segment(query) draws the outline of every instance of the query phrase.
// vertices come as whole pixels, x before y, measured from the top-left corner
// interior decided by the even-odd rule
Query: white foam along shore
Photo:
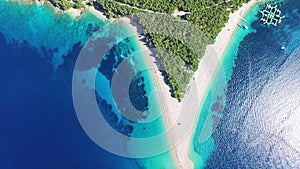
[[[200,107],[204,100],[210,84],[219,66],[226,49],[230,42],[236,29],[239,29],[238,25],[241,21],[243,16],[257,3],[262,0],[252,0],[241,7],[236,11],[230,15],[229,20],[216,39],[216,42],[212,45],[208,45],[205,55],[200,61],[199,68],[195,73],[192,81],[189,85],[189,91],[185,94],[182,102],[180,104],[176,99],[171,97],[169,90],[170,88],[164,81],[164,79],[155,63],[155,58],[150,56],[151,52],[144,42],[140,41],[140,45],[144,53],[144,56],[149,67],[151,67],[151,73],[155,84],[158,90],[163,92],[159,92],[159,97],[161,102],[166,129],[174,125],[178,125],[177,119],[181,113],[183,104],[185,104],[185,113],[191,116],[196,116],[195,120],[191,122],[194,130],[200,111]],[[194,169],[194,164],[189,158],[189,151],[191,144],[193,130],[190,130],[181,141],[181,142],[171,149],[171,153],[173,161],[178,169]],[[178,138],[178,133],[169,133],[168,139],[171,145],[174,137]],[[137,28],[132,28],[136,33],[137,39],[140,39]],[[188,125],[182,123],[179,125],[183,126]]]
[[[148,67],[151,67],[151,73],[157,90],[164,92],[159,92],[159,100],[160,100],[166,128],[169,128],[174,125],[178,125],[177,119],[181,113],[183,104],[189,105],[185,110],[188,115],[197,117],[192,121],[190,121],[192,128],[190,129],[194,129],[200,112],[200,107],[204,100],[210,84],[215,74],[218,69],[224,53],[232,38],[234,33],[242,19],[242,18],[255,4],[262,0],[252,0],[241,7],[236,11],[230,15],[229,20],[216,39],[216,42],[212,45],[208,45],[205,55],[200,62],[198,70],[194,73],[193,79],[189,85],[189,91],[185,94],[182,102],[180,104],[176,99],[172,97],[169,91],[170,87],[164,82],[164,78],[161,74],[155,62],[155,58],[151,56],[151,52],[147,45],[140,39],[139,29],[125,22],[124,23],[129,25],[136,37],[139,41],[141,49],[143,52]],[[178,169],[194,169],[194,164],[189,158],[189,151],[191,144],[193,130],[189,130],[179,144],[172,148],[170,151],[173,161]],[[90,6],[87,9],[101,19],[107,20],[103,13]],[[67,11],[67,13],[77,18],[82,14],[83,10],[71,9]],[[172,144],[174,137],[181,137],[176,133],[169,133],[168,138],[169,143]],[[180,123],[183,127],[190,124]]]

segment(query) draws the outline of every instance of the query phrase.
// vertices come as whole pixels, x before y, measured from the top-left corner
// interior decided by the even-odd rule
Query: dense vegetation
[[[172,89],[172,95],[180,100],[193,74],[198,68],[199,61],[204,54],[207,43],[212,43],[227,21],[228,21],[230,12],[235,10],[244,3],[251,0],[95,0],[90,0],[87,4],[93,5],[104,13],[109,18],[116,18],[128,15],[136,14],[140,18],[136,21],[144,27],[144,35],[149,45],[155,47],[156,57],[166,72],[167,79]],[[177,20],[182,20],[194,25],[188,28],[183,26],[187,24],[176,24],[175,17],[169,17],[172,15],[159,15],[160,13],[173,14],[178,11],[188,12],[185,15],[177,17]],[[53,0],[56,5],[65,10],[74,7],[74,3],[67,0]],[[199,34],[192,36],[183,36],[190,32],[192,27],[198,30],[192,32],[203,32],[206,38]],[[156,15],[156,19],[158,18],[159,22],[153,22],[153,17],[149,19],[149,15],[145,15],[141,12],[151,12]],[[171,34],[162,33],[166,27],[172,34],[172,36],[165,36]],[[178,32],[174,38],[174,30],[181,30],[184,32]]]
[[[78,9],[83,8],[85,7],[83,3],[83,0],[79,0],[75,2],[73,2],[69,0],[50,0],[51,3],[55,6],[63,10],[67,10],[71,8],[76,8]]]
[[[140,23],[144,28],[143,33],[146,37],[148,44],[155,47],[155,51],[156,57],[161,65],[163,70],[165,70],[167,79],[169,83],[172,88],[172,92],[173,96],[181,100],[186,87],[190,80],[193,74],[198,68],[198,64],[200,59],[204,54],[207,43],[207,41],[201,31],[199,31],[199,27],[193,24],[189,23],[183,23],[181,20],[170,15],[156,13],[149,15],[146,13],[139,13],[136,18],[135,16],[132,20]]]
[[[132,8],[129,7],[118,3],[113,0],[98,0],[93,4],[96,6],[101,9],[103,9],[104,14],[109,18],[118,18],[122,16],[135,14],[135,13],[139,12],[139,10]]]
[[[249,0],[203,0],[98,0],[99,4],[107,3],[114,4],[103,8],[105,12],[106,11],[118,11],[119,6],[122,10],[127,12],[121,14],[117,12],[116,15],[129,15],[134,13],[127,8],[131,7],[125,6],[129,11],[124,10],[124,5],[119,4],[125,4],[142,9],[146,9],[158,12],[172,14],[177,10],[182,11],[190,12],[189,15],[182,16],[182,18],[200,26],[200,30],[205,33],[209,40],[213,41],[224,26],[227,21],[228,21],[230,12],[237,9],[244,3],[251,1]]]

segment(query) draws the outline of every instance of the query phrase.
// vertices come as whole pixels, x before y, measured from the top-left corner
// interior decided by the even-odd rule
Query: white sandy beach
[[[84,13],[85,11],[89,11],[90,12],[101,19],[102,20],[106,21],[108,20],[105,15],[101,12],[97,10],[92,6],[87,6],[86,9],[79,9],[71,8],[68,10],[64,12],[76,18],[80,18],[83,12]]]

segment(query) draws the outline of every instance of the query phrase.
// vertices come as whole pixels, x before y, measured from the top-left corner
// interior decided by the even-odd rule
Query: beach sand
[[[241,8],[230,15],[229,20],[216,39],[216,43],[212,45],[208,45],[206,51],[205,56],[201,59],[198,70],[194,73],[193,79],[189,85],[189,92],[186,93],[182,102],[180,104],[175,98],[171,97],[170,92],[159,92],[159,96],[162,106],[164,119],[166,128],[169,128],[176,124],[182,110],[183,104],[186,110],[183,112],[186,113],[191,117],[197,117],[189,123],[192,123],[192,129],[194,129],[199,115],[201,105],[205,98],[206,93],[211,82],[215,74],[218,69],[224,53],[234,34],[235,30],[239,28],[238,25],[241,21],[243,16],[260,0],[251,0],[251,1],[241,7]],[[193,130],[189,130],[179,144],[178,144],[170,150],[175,166],[180,169],[193,169],[194,165],[189,158],[189,147],[190,149]],[[151,67],[151,73],[158,91],[169,91],[170,87],[164,82],[164,78],[159,71],[159,69],[155,63],[155,57],[150,56],[151,52],[145,43],[140,40],[139,30],[135,28],[131,28],[136,32],[136,36],[139,41],[147,63],[147,67]],[[178,138],[180,133],[173,132],[168,134],[169,144],[172,145],[174,138]],[[189,124],[180,123],[183,127]]]

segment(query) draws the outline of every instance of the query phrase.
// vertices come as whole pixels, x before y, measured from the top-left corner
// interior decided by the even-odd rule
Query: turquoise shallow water
[[[299,79],[293,76],[299,71],[299,23],[299,2],[295,0],[288,0],[286,1],[273,1],[270,3],[276,3],[286,17],[278,27],[268,26],[264,26],[258,19],[259,13],[256,11],[264,6],[257,6],[248,13],[246,17],[248,27],[251,23],[251,29],[247,31],[240,29],[236,32],[224,56],[221,67],[210,87],[205,101],[201,109],[200,116],[190,151],[190,158],[194,161],[196,168],[299,168],[299,146],[295,142],[300,143],[295,136],[299,122],[295,116],[299,116],[299,99],[299,89],[293,85],[299,85]],[[200,139],[202,131],[211,130],[212,135],[205,141]],[[222,106],[221,113],[212,110],[217,103]],[[225,83],[223,83],[223,89],[219,87],[220,83],[225,76]],[[284,50],[280,49],[283,45],[287,48]]]
[[[0,104],[1,128],[0,132],[2,136],[1,145],[0,161],[3,168],[18,168],[18,164],[25,168],[59,168],[58,166],[65,168],[112,168],[116,169],[127,168],[175,168],[168,152],[155,157],[139,159],[124,158],[107,152],[92,142],[82,129],[76,117],[72,102],[71,83],[74,64],[83,46],[94,33],[102,28],[104,32],[114,24],[102,21],[91,13],[87,12],[78,20],[66,14],[60,14],[49,5],[39,6],[35,4],[26,5],[14,2],[0,1],[1,65],[1,76],[6,77],[0,81],[2,95]],[[113,37],[118,44],[107,53],[106,58],[114,58],[108,59],[104,67],[90,69],[85,72],[98,71],[95,87],[99,97],[106,97],[107,101],[103,108],[105,111],[111,99],[108,86],[110,73],[114,70],[112,65],[130,55],[134,55],[130,62],[135,72],[142,70],[145,65],[144,61],[139,51],[140,49],[135,38],[121,39]],[[137,124],[127,120],[118,113],[107,112],[106,118],[113,124],[115,129],[133,137],[148,137],[165,131],[161,116],[150,123]],[[144,71],[136,77],[131,84],[137,85],[145,84],[145,88],[137,91],[144,92],[146,97],[153,93],[154,88],[149,71]],[[141,107],[159,111],[159,106],[154,102],[145,106],[144,97],[140,101]],[[126,33],[125,28],[117,27],[121,32]],[[20,93],[11,95],[11,90]],[[156,99],[156,95],[152,95],[152,101]],[[35,103],[40,100],[38,109]],[[26,140],[22,133],[27,133]],[[145,82],[141,83],[142,76]],[[141,94],[132,92],[132,95]],[[15,133],[10,136],[6,133]],[[166,140],[160,140],[166,144]],[[20,142],[14,140],[25,140]],[[104,106],[99,103],[99,107]],[[160,112],[156,112],[155,117]],[[14,163],[19,160],[19,164]]]
[[[28,43],[31,47],[35,48],[40,55],[45,58],[52,57],[51,61],[55,68],[56,68],[63,63],[63,56],[66,56],[71,49],[74,43],[81,42],[82,44],[87,41],[90,35],[93,31],[97,30],[105,24],[98,18],[88,12],[83,15],[82,19],[78,20],[74,20],[74,18],[66,14],[58,16],[57,12],[48,4],[42,7],[38,7],[35,5],[29,5],[25,7],[22,3],[1,1],[1,10],[6,12],[2,12],[0,17],[1,31],[5,35],[8,42],[14,40]],[[58,36],[57,32],[63,32]],[[28,17],[29,19],[24,22]],[[6,19],[11,18],[13,19]]]

